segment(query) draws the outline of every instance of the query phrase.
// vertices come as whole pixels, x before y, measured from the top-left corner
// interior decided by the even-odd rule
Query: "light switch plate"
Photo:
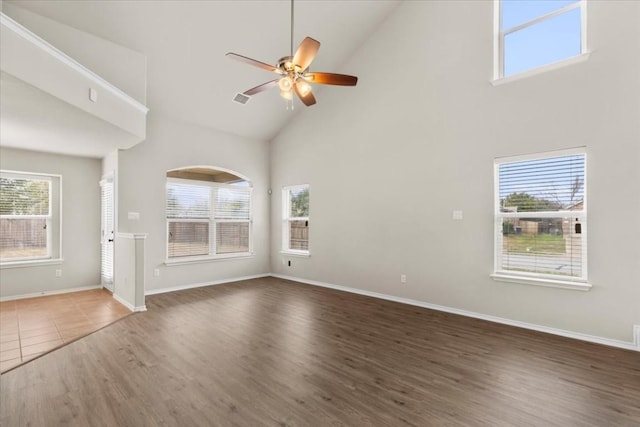
[[[463,211],[461,210],[453,210],[452,215],[452,219],[455,220],[462,220],[463,218]]]
[[[139,220],[140,218],[140,213],[138,212],[128,212],[128,219],[131,220]]]

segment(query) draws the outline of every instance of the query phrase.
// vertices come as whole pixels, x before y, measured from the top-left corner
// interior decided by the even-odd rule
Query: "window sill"
[[[505,77],[500,77],[491,81],[492,86],[497,86],[524,79],[568,66],[587,61],[590,55],[590,52],[586,52],[560,61],[545,65],[529,70],[525,71]]]
[[[590,283],[565,280],[559,280],[543,278],[538,278],[504,274],[502,273],[494,273],[489,276],[496,281],[538,286],[583,291],[589,291],[592,286]]]
[[[51,265],[58,265],[63,263],[65,259],[56,258],[58,259],[27,260],[23,261],[4,262],[0,263],[0,269],[19,268],[33,267]]]
[[[168,259],[163,262],[167,266],[185,265],[223,261],[237,260],[253,258],[256,256],[252,253],[243,253],[239,254],[220,255],[213,257],[188,257],[177,259]]]
[[[279,251],[282,255],[299,257],[308,258],[310,257],[310,253],[307,251],[301,251],[285,250]]]

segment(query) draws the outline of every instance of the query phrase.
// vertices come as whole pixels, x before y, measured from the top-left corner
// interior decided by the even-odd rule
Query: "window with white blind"
[[[166,206],[167,222],[167,259],[172,260],[190,260],[244,256],[251,254],[251,188],[248,182],[244,181],[231,184],[181,179],[167,178],[167,202]]]
[[[297,185],[283,188],[282,196],[283,204],[282,251],[286,253],[305,255],[309,254],[309,185]]]
[[[494,79],[498,79],[536,69],[573,58],[577,58],[587,52],[586,43],[586,0],[494,0],[495,8],[495,41],[496,67]]]
[[[7,265],[43,261],[59,257],[60,253],[59,242],[59,199],[60,177],[56,176],[19,172],[0,171],[0,264]],[[54,200],[54,194],[58,196],[58,200]]]
[[[495,278],[521,279],[528,283],[555,284],[561,287],[581,289],[587,286],[587,216],[586,193],[586,153],[582,148],[541,154],[497,159],[495,163]]]

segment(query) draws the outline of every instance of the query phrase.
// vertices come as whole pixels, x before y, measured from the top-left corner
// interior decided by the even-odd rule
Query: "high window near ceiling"
[[[586,41],[586,0],[494,0],[496,33],[495,65],[494,78],[498,79],[545,68],[551,64],[557,64],[574,59],[587,52]]]
[[[61,177],[56,175],[48,175],[24,172],[6,171],[0,171],[0,265],[6,266],[60,261],[61,252],[60,243],[60,189]]]
[[[282,252],[296,255],[309,255],[309,185],[296,185],[284,187],[282,191],[282,198],[283,204],[282,211],[283,215],[282,236]]]
[[[587,215],[586,192],[586,155],[583,148],[556,152],[495,159],[495,269],[493,278],[525,283],[585,290],[591,286],[587,284]]]
[[[166,193],[167,243],[167,263],[201,261],[213,259],[249,256],[252,252],[252,212],[251,205],[252,187],[250,181],[233,172],[210,167],[194,167],[168,171],[167,176]]]

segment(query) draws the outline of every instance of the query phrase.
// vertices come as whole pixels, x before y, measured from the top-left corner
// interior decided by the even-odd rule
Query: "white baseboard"
[[[153,289],[145,291],[145,296],[177,291],[191,289],[201,287],[217,285],[234,282],[253,279],[269,277],[273,274],[265,273],[262,274],[247,276],[225,279],[182,285],[167,288]]]
[[[315,286],[323,287],[382,299],[406,304],[435,310],[494,322],[561,336],[629,350],[640,351],[640,325],[636,325],[634,331],[635,342],[629,342],[600,337],[591,335],[544,326],[469,311],[455,308],[428,303],[421,301],[353,288],[349,287],[295,277],[277,274],[271,274],[271,276],[282,279],[294,281]]]
[[[26,294],[12,296],[0,297],[0,302],[15,300],[45,296],[62,294],[81,291],[91,290],[98,289],[102,288],[102,285],[93,285],[95,286],[90,286],[70,288],[59,290],[48,291],[44,291]]]
[[[142,312],[147,310],[146,305],[140,306],[135,306],[131,304],[127,301],[118,295],[114,293],[112,296],[113,296],[113,298],[133,312]]]

